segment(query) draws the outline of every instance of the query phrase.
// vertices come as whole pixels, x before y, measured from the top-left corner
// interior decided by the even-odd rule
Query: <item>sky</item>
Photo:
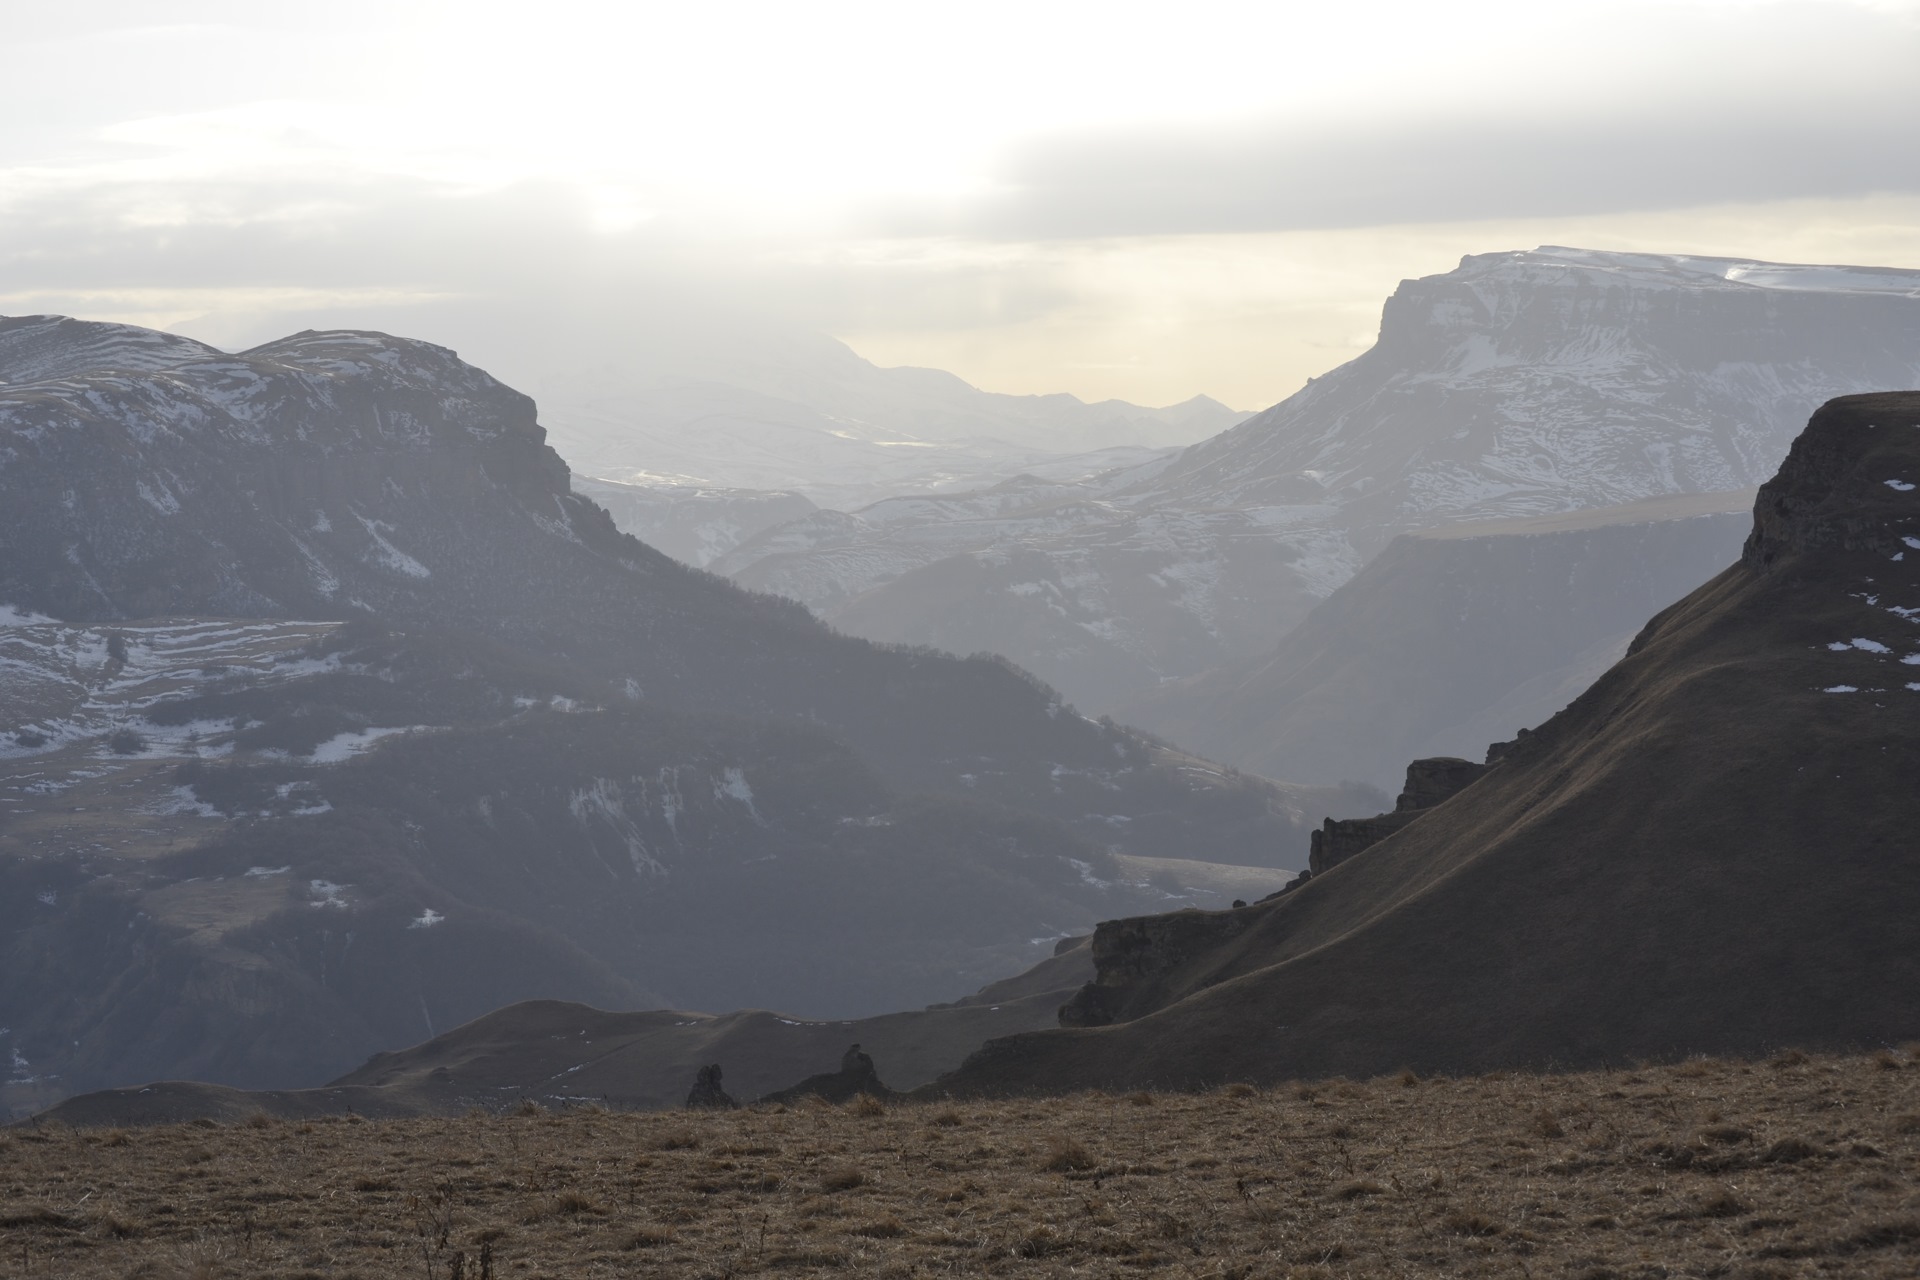
[[[1401,279],[1450,270],[1462,254],[1555,245],[1920,267],[1920,0],[1348,3],[648,3],[332,0],[325,5],[197,0],[0,0],[0,313],[56,312],[155,325],[237,348],[304,327],[367,326],[445,342],[510,380],[532,387],[573,360],[636,360],[664,333],[828,332],[877,363],[944,367],[987,389],[1172,403],[1202,392],[1247,410],[1273,403],[1371,343],[1383,299]]]

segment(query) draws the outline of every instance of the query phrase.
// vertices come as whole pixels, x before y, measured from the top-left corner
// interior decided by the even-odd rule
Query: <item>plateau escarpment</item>
[[[806,601],[837,625],[876,639],[1001,652],[1050,681],[1081,708],[1129,714],[1164,683],[1263,661],[1288,631],[1399,536],[1470,522],[1535,519],[1677,496],[1749,490],[1774,470],[1808,413],[1830,397],[1920,384],[1920,272],[1852,267],[1805,267],[1729,259],[1543,249],[1469,256],[1453,271],[1404,282],[1385,305],[1376,346],[1259,415],[1168,458],[1056,488],[1016,509],[1005,489],[950,495],[908,511],[888,503],[769,530],[733,551],[722,567],[739,580]],[[1410,743],[1376,755],[1362,776],[1384,779],[1405,755],[1460,748]],[[1613,639],[1609,632],[1587,634],[1576,652]],[[1720,539],[1696,525],[1706,547]]]
[[[552,996],[614,1007],[775,1005],[818,1016],[908,1007],[1017,969],[1117,906],[1167,900],[1114,860],[1121,855],[1296,865],[1324,811],[1366,807],[1364,792],[1289,788],[1223,769],[1069,709],[1053,691],[1003,661],[878,646],[834,633],[791,602],[747,592],[628,538],[571,484],[528,399],[441,348],[375,333],[305,333],[235,355],[129,328],[30,316],[1,324],[0,509],[0,910],[9,1103],[29,1106],[81,1088],[177,1074],[248,1085],[309,1084],[513,1000]]]
[[[1096,944],[1101,1004],[1130,1020],[993,1042],[939,1088],[1006,1092],[1373,1073],[1399,1068],[1453,1072],[1805,1047],[1896,1043],[1920,1035],[1911,989],[1920,978],[1920,865],[1911,836],[1920,820],[1910,780],[1920,761],[1920,575],[1920,392],[1844,397],[1821,408],[1755,502],[1755,527],[1743,559],[1650,621],[1619,663],[1556,717],[1489,753],[1490,767],[1462,791],[1287,894],[1223,917],[1192,916],[1177,929],[1202,939],[1167,963]],[[1110,931],[1154,934],[1151,921]]]

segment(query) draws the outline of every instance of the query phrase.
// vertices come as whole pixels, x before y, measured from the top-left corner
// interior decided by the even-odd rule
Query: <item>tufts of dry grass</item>
[[[1629,1278],[1698,1275],[1753,1280],[1819,1275],[1892,1279],[1920,1274],[1920,1071],[1906,1048],[1896,1058],[1783,1055],[1763,1064],[1711,1061],[1562,1076],[1317,1082],[1280,1088],[983,1102],[775,1108],[693,1114],[611,1114],[586,1110],[357,1123],[344,1119],[123,1130],[16,1129],[0,1137],[0,1276],[181,1280],[409,1275],[460,1280],[617,1276],[1203,1276],[1279,1280],[1448,1276]]]
[[[820,1184],[824,1190],[831,1192],[851,1191],[867,1185],[868,1180],[867,1175],[859,1168],[849,1164],[840,1164],[825,1170],[820,1176]]]
[[[1095,1161],[1084,1145],[1076,1139],[1064,1134],[1055,1134],[1048,1139],[1045,1154],[1038,1167],[1044,1172],[1062,1173],[1087,1170],[1095,1168]]]

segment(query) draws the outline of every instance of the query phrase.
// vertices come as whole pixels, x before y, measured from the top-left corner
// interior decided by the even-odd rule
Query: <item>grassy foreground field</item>
[[[1611,1072],[1421,1080],[1412,1075],[1182,1095],[1094,1095],[995,1102],[824,1105],[718,1113],[613,1114],[588,1110],[378,1122],[347,1119],[125,1130],[17,1129],[0,1134],[0,1277],[514,1277],[972,1274],[1235,1277],[1784,1277],[1810,1275],[1909,1277],[1920,1273],[1920,1055],[1913,1052],[1746,1063],[1703,1060]]]

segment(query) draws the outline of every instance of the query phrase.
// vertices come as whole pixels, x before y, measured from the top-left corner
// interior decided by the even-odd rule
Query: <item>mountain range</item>
[[[1217,433],[1249,416],[1202,395],[1162,409],[1111,400],[1089,403],[1067,394],[1013,395],[982,391],[942,369],[876,366],[833,338],[726,318],[691,316],[681,325],[648,331],[646,341],[598,351],[589,340],[546,355],[526,388],[536,394],[555,442],[579,472],[602,480],[710,489],[794,490],[823,505],[847,508],[892,495],[996,482],[1027,471],[1064,469],[1077,476],[1123,463],[1134,464]]]
[[[1487,761],[1415,760],[1394,813],[1326,824],[1312,872],[1253,904],[1110,920],[1024,974],[955,1004],[854,1023],[807,1023],[763,1015],[614,1014],[546,1001],[509,1007],[401,1053],[381,1054],[321,1090],[244,1092],[196,1084],[164,1084],[74,1097],[52,1115],[79,1125],[328,1114],[419,1115],[535,1099],[668,1107],[696,1064],[718,1060],[747,1099],[777,1079],[827,1071],[839,1043],[858,1039],[923,1099],[1148,1088],[1189,1090],[1300,1078],[1458,1075],[1510,1070],[1635,1065],[1696,1055],[1753,1057],[1787,1049],[1871,1049],[1920,1036],[1911,990],[1920,976],[1920,863],[1913,857],[1914,773],[1920,753],[1920,584],[1920,391],[1841,398],[1820,409],[1757,500],[1737,562],[1644,625],[1625,656],[1559,714],[1487,750]],[[927,1078],[975,1035],[1025,1020],[1032,1028],[992,1039],[953,1070]],[[1061,1027],[1036,1025],[1057,1004]]]
[[[1920,383],[1920,272],[1551,248],[1469,256],[1453,271],[1404,282],[1386,302],[1375,346],[1277,405],[1182,452],[1088,476],[1013,477],[962,492],[906,494],[849,510],[819,510],[758,530],[709,563],[742,584],[801,600],[837,626],[872,639],[1002,653],[1047,680],[1080,709],[1183,725],[1205,717],[1204,700],[1183,708],[1175,682],[1278,660],[1281,639],[1400,535],[1497,520],[1527,520],[1693,494],[1745,493],[1772,473],[1809,412],[1832,396]],[[1646,605],[1638,586],[1619,597],[1606,626]],[[1257,769],[1265,760],[1219,738],[1230,762]],[[1582,633],[1576,649],[1609,642],[1610,631]],[[1707,537],[1692,562],[1721,545]]]
[[[129,1080],[181,1075],[234,1084],[311,1083],[516,999],[564,998],[610,1007],[771,1008],[836,1018],[920,1005],[1017,970],[1117,908],[1169,901],[1159,859],[1295,866],[1324,813],[1367,808],[1367,789],[1298,789],[1222,769],[1129,730],[1077,716],[1046,686],[997,657],[962,658],[841,636],[789,601],[745,591],[633,540],[571,485],[528,400],[440,347],[366,332],[303,333],[236,355],[151,330],[28,316],[0,322],[0,689],[0,918],[10,1099],[32,1100]]]

